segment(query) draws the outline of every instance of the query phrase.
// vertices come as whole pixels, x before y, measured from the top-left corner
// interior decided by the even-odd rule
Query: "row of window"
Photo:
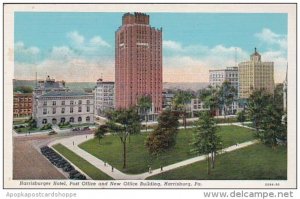
[[[43,111],[43,115],[46,115],[48,112],[47,108],[44,108]],[[56,114],[56,108],[52,108],[52,114]],[[70,113],[73,113],[74,112],[74,108],[72,107],[70,107]],[[86,112],[90,112],[90,108],[88,105],[86,108]],[[82,112],[82,107],[79,106],[78,108],[78,112]],[[65,112],[65,108],[61,108],[61,113],[64,114]]]
[[[58,104],[59,103],[55,103],[58,101],[52,101],[52,105],[54,106]],[[47,106],[48,102],[49,101],[44,101],[43,104],[45,106]],[[70,102],[70,105],[74,105],[74,101],[72,99]],[[61,105],[66,105],[65,101],[61,101]],[[82,100],[78,100],[78,104],[82,104]],[[90,104],[90,100],[87,100],[86,103],[89,104]],[[76,105],[76,100],[75,103]]]
[[[60,123],[62,123],[66,122],[66,120],[63,116],[61,119],[60,117]],[[51,122],[53,123],[51,124],[57,124],[57,119],[55,118],[53,118]],[[71,117],[69,120],[70,123],[74,123],[75,121],[74,117]],[[42,124],[47,124],[48,122],[48,120],[47,119],[43,119],[42,122]],[[90,122],[90,116],[87,116],[85,119],[86,122]],[[82,117],[78,117],[77,120],[77,122],[82,122]]]

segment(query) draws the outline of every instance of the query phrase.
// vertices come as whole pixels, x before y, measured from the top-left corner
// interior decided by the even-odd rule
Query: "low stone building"
[[[94,94],[88,94],[83,92],[63,91],[59,92],[55,91],[51,91],[46,93],[39,96],[36,100],[36,111],[35,118],[37,122],[37,126],[41,127],[47,124],[57,125],[60,123],[70,122],[72,124],[94,123]]]

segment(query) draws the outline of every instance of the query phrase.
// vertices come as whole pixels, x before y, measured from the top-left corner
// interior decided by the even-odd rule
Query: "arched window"
[[[56,124],[57,122],[56,118],[53,118],[52,120],[52,124]]]
[[[80,117],[78,117],[78,122],[81,122],[82,120],[82,118]]]
[[[86,118],[86,122],[90,122],[90,117],[88,115]]]
[[[74,122],[74,118],[72,116],[69,121],[72,123]]]
[[[65,118],[63,118],[65,117],[61,118],[60,122],[63,123],[65,122]]]
[[[43,119],[42,122],[42,124],[47,124],[47,119]]]

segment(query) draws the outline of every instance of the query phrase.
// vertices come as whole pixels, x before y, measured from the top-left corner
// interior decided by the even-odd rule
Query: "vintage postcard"
[[[247,188],[296,188],[296,142],[297,138],[296,111],[296,4],[5,4],[4,5],[4,188],[53,188],[92,189],[105,188],[110,189],[123,188],[170,189]]]

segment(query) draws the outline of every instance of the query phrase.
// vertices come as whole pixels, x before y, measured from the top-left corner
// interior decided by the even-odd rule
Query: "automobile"
[[[74,168],[74,167],[70,165],[65,166],[63,169],[65,172],[69,172],[75,169]]]
[[[69,172],[69,179],[73,179],[75,175],[79,173],[77,170],[73,170]]]
[[[54,135],[58,133],[55,131],[51,131],[47,134],[50,135]]]
[[[76,127],[72,128],[72,131],[80,131],[80,128],[79,127]]]
[[[90,130],[90,128],[88,127],[83,127],[82,129],[83,131]]]
[[[76,180],[86,180],[86,176],[80,173],[76,173],[78,174],[75,174],[73,179]]]

